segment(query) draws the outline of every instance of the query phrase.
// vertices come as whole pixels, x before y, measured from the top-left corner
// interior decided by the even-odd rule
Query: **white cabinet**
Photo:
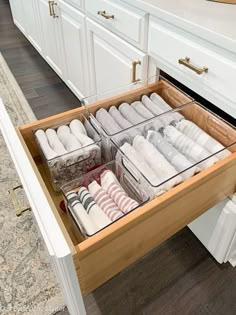
[[[98,94],[127,85],[132,82],[133,76],[133,67],[135,67],[136,73],[135,78],[136,80],[140,79],[141,80],[147,78],[147,69],[148,57],[146,54],[132,46],[92,20],[88,18],[86,18],[87,24],[88,48],[89,68],[90,74],[91,90],[93,94]],[[140,64],[133,65],[133,62],[140,62]]]
[[[90,94],[88,85],[89,81],[88,76],[88,67],[87,52],[85,24],[85,15],[81,13],[63,1],[60,1],[60,14],[59,18],[61,21],[61,26],[62,38],[64,53],[64,80],[73,92],[80,98],[86,97]]]
[[[21,31],[25,34],[25,28],[26,20],[24,15],[25,5],[26,0],[11,0],[10,3],[12,14],[14,22]]]
[[[62,48],[60,28],[60,20],[58,16],[58,5],[54,5],[53,7],[56,16],[54,17],[49,15],[49,5],[48,1],[44,0],[38,0],[39,13],[41,24],[45,50],[44,53],[44,57],[57,74],[61,77],[63,76],[63,61]]]
[[[26,33],[27,37],[37,50],[42,54],[43,52],[43,46],[42,35],[41,22],[39,18],[38,4],[38,0],[27,0],[27,7],[25,7],[25,12],[24,10],[26,25]]]

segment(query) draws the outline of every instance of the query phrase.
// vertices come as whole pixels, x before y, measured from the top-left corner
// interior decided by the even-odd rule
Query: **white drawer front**
[[[85,5],[85,9],[88,15],[95,19],[101,23],[107,28],[115,33],[116,33],[137,47],[143,50],[146,50],[147,34],[147,23],[148,15],[144,12],[128,5],[119,1],[105,0],[86,0]],[[107,18],[101,14],[105,11],[104,15],[107,15]]]
[[[22,144],[4,106],[0,98],[0,128],[9,151],[24,189],[40,231],[55,267],[57,276],[64,294],[70,313],[74,315],[85,315],[85,311],[83,302],[72,257],[71,251],[51,208],[46,196],[38,179],[30,162]]]
[[[198,42],[197,38],[193,40],[186,35],[186,38],[181,31],[167,24],[156,19],[151,19],[150,24],[148,48],[149,53],[157,62],[164,71],[167,71],[188,86],[204,97],[206,97],[213,103],[214,103],[233,116],[236,114],[236,95],[235,91],[236,73],[236,63],[224,56],[216,53],[216,52]],[[188,56],[191,64],[198,68],[208,67],[208,72],[199,75],[192,70],[179,63],[179,59],[183,59]]]

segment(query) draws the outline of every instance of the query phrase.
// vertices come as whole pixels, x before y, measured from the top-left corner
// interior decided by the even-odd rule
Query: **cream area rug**
[[[64,301],[60,289],[50,265],[48,254],[45,249],[37,231],[37,227],[32,219],[32,213],[26,212],[20,217],[16,217],[13,206],[9,198],[8,190],[20,184],[16,171],[1,134],[0,135],[0,237],[0,315],[24,314],[31,315],[45,315],[52,314],[63,308]],[[19,126],[36,119],[31,109],[17,83],[0,53],[0,96],[4,103],[14,125]],[[21,195],[21,202],[27,203],[26,197]]]

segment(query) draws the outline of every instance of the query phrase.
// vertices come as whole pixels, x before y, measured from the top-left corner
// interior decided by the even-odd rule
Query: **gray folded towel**
[[[146,120],[145,119],[145,118],[137,113],[135,109],[127,103],[123,103],[119,106],[119,110],[123,117],[125,117],[128,121],[134,125],[136,125]]]
[[[149,119],[155,117],[152,112],[151,112],[144,106],[142,102],[138,101],[136,101],[132,103],[131,106],[135,109],[138,114],[147,119]]]
[[[120,127],[123,129],[126,129],[133,126],[133,124],[125,118],[124,117],[120,112],[115,106],[111,106],[109,110],[109,113]]]

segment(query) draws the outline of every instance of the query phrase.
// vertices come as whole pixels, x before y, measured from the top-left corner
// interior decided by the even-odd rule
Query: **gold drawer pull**
[[[140,79],[136,79],[136,71],[137,65],[141,65],[141,61],[139,60],[137,61],[133,61],[132,64],[132,83],[134,83],[140,81]]]
[[[114,19],[114,15],[110,15],[107,13],[105,12],[107,11],[98,11],[97,14],[105,18],[106,19]]]
[[[16,192],[16,190],[21,189],[23,189],[23,186],[21,185],[19,185],[17,186],[12,189],[8,191],[10,196],[10,198],[12,202],[13,206],[15,210],[15,212],[17,216],[21,216],[23,212],[28,211],[26,210],[31,210],[31,208],[29,207],[21,207],[17,199]]]
[[[190,58],[188,57],[184,57],[186,58],[180,59],[178,60],[179,64],[181,64],[192,70],[199,75],[203,74],[204,72],[207,73],[208,71],[208,67],[206,67],[200,68],[195,66],[191,64],[190,63]]]
[[[54,6],[58,5],[57,4],[54,0],[50,0],[48,1],[49,7],[49,12],[50,16],[52,16],[54,18],[58,18],[58,14],[57,16],[55,12]]]

